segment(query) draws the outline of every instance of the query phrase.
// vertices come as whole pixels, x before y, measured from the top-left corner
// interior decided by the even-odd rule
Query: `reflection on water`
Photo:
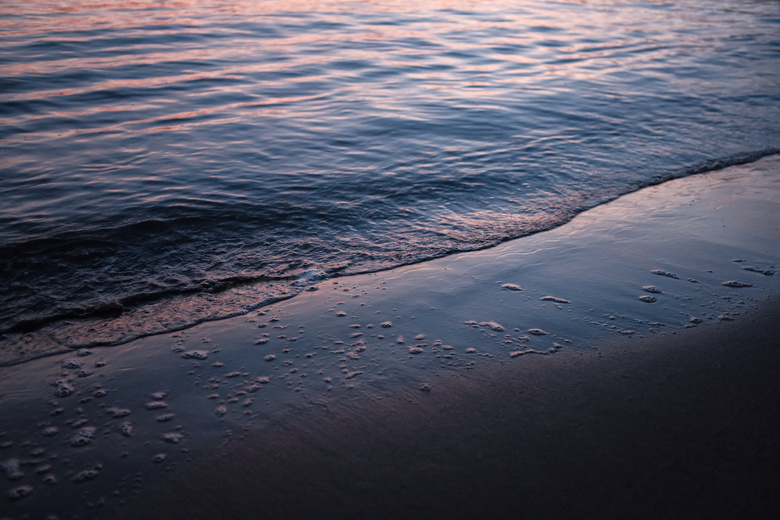
[[[775,2],[681,0],[677,2],[483,1],[70,1],[2,2],[0,13],[0,284],[8,295],[0,305],[6,344],[15,344],[24,332],[90,315],[98,320],[77,334],[80,341],[91,342],[89,329],[99,328],[105,342],[226,315],[295,290],[289,279],[304,272],[347,273],[378,269],[492,244],[557,225],[583,209],[651,182],[761,155],[780,147],[780,51],[777,40],[780,12]],[[102,322],[121,313],[125,322]]]

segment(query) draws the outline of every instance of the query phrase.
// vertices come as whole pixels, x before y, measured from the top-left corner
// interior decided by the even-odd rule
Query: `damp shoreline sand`
[[[259,513],[272,518],[469,518],[482,513],[494,518],[734,517],[737,513],[769,518],[778,511],[779,420],[780,288],[780,156],[647,188],[584,213],[565,226],[492,248],[383,272],[322,281],[300,295],[243,316],[77,355],[73,352],[0,369],[0,437],[4,487],[5,517],[112,518],[243,518]]]

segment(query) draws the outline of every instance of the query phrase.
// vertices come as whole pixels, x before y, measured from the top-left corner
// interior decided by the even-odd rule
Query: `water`
[[[66,347],[110,344],[235,314],[296,293],[321,277],[370,271],[491,245],[559,225],[583,210],[651,183],[757,158],[780,150],[780,4],[774,0],[575,1],[303,1],[208,0],[200,1],[25,1],[0,2],[0,313],[0,356],[5,364]]]

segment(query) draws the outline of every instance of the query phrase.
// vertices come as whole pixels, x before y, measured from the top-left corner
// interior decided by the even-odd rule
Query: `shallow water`
[[[311,279],[390,267],[496,243],[561,224],[582,210],[651,183],[761,157],[780,148],[780,6],[774,1],[577,2],[355,1],[108,1],[4,2],[0,7],[0,258],[0,331],[4,362],[23,360],[44,350],[118,342],[238,313],[302,290]]]

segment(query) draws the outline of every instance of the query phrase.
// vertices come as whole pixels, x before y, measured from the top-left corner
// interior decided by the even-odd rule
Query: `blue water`
[[[587,208],[655,182],[757,158],[780,149],[780,4],[776,0],[562,1],[371,0],[33,1],[0,1],[0,289],[0,351],[42,341],[68,346],[112,343],[230,315],[304,289],[308,280],[386,268],[492,244],[559,225]]]

